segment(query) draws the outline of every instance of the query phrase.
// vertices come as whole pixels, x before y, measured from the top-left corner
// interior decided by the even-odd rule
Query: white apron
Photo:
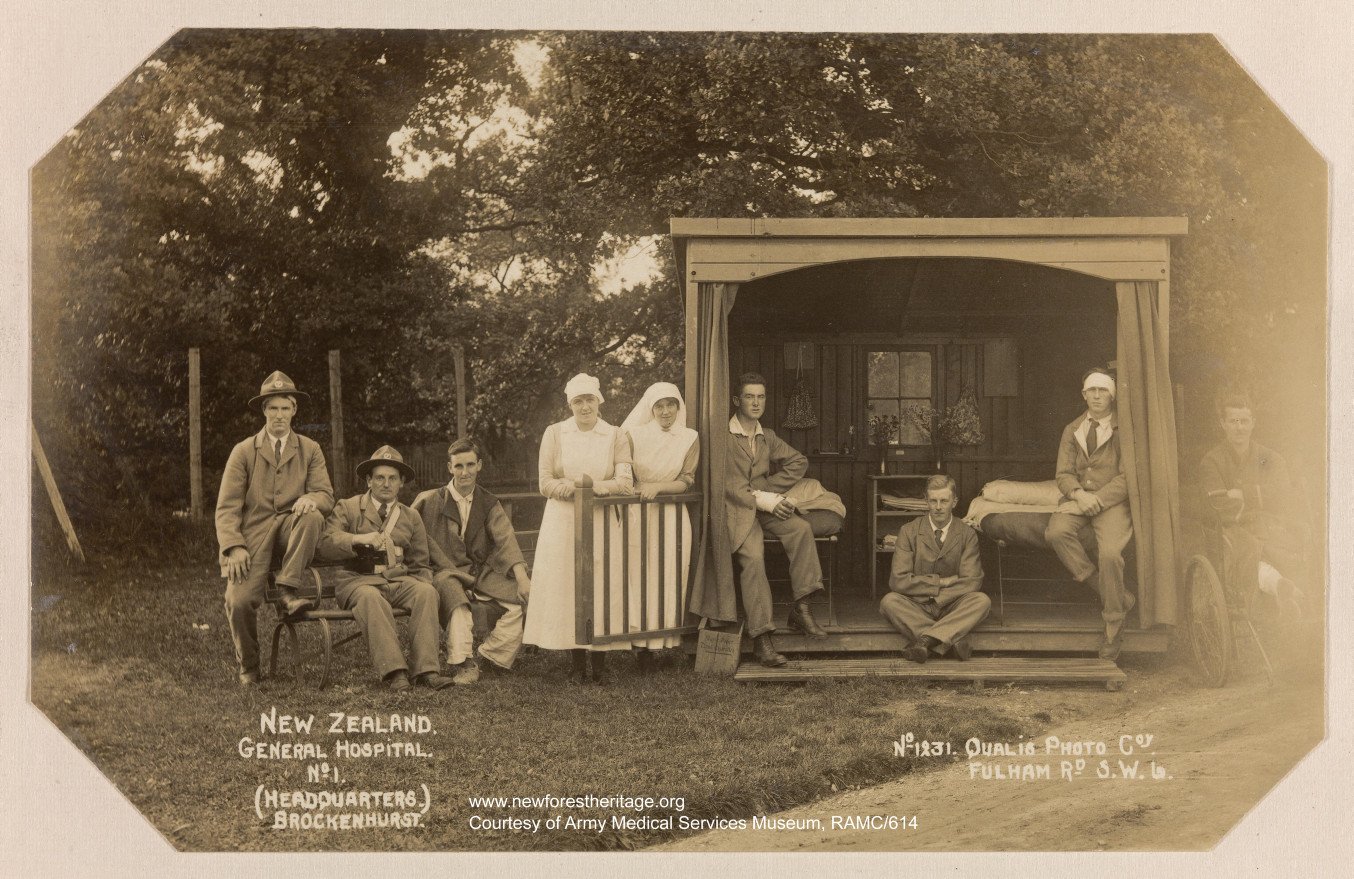
[[[575,550],[574,501],[552,499],[547,500],[539,533],[532,573],[532,587],[523,639],[525,643],[553,650],[575,649],[610,650],[631,649],[630,641],[591,645],[577,643],[575,615]],[[595,481],[613,478],[615,469],[614,454],[615,434],[590,431],[567,430],[558,432],[559,457],[554,470],[572,482],[585,474]],[[594,619],[599,620],[603,601],[603,543],[606,530],[611,529],[611,563],[610,583],[612,631],[623,631],[621,609],[625,587],[622,537],[616,508],[600,508],[594,511]],[[601,626],[599,621],[593,628],[600,633]]]
[[[692,544],[689,514],[685,504],[649,502],[641,506],[628,507],[630,630],[650,630],[677,627],[681,622]],[[666,433],[654,420],[631,430],[634,475],[638,484],[673,481],[678,477],[687,454],[697,437],[695,430],[676,426]],[[636,646],[654,649],[678,646],[680,635],[633,640]],[[641,521],[641,508],[647,521],[647,552],[641,555],[646,543]]]

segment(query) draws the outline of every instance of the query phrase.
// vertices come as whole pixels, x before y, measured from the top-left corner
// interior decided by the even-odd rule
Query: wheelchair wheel
[[[1192,649],[1206,686],[1221,687],[1226,683],[1231,667],[1234,654],[1234,636],[1224,588],[1212,563],[1204,555],[1196,555],[1189,560],[1186,571],[1188,625]]]

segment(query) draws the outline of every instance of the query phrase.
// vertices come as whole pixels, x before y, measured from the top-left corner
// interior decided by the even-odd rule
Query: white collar
[[[369,504],[373,510],[380,510],[381,502],[376,501],[370,490],[364,495],[364,505]],[[398,498],[388,503],[391,509],[400,505]]]
[[[614,427],[604,420],[599,417],[593,429],[585,432],[604,436],[608,436],[612,434]],[[585,433],[578,426],[574,418],[571,417],[560,423],[562,432],[576,433]]]
[[[754,434],[749,434],[745,431],[736,413],[730,418],[729,429],[732,434],[745,437],[752,436],[761,436],[765,434],[762,426],[758,420]]]
[[[454,499],[460,504],[464,504],[468,505],[473,502],[474,490],[471,491],[469,495],[464,496],[459,493],[451,482],[448,483],[448,488]]]
[[[277,444],[278,438],[274,437],[265,427],[263,430],[264,437],[267,444],[271,449],[275,449]],[[281,439],[284,450],[290,445],[292,434],[290,430]]]
[[[939,529],[941,533],[941,542],[943,542],[947,539],[949,531],[955,520],[953,513],[944,528]],[[936,529],[933,521],[928,512],[927,519],[933,533]]]

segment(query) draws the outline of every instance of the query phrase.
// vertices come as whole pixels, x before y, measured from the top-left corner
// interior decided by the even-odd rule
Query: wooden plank
[[[974,651],[983,652],[1096,653],[1103,637],[1098,630],[1065,628],[1057,630],[979,629],[969,635]],[[824,639],[811,639],[787,630],[780,630],[774,634],[775,645],[782,653],[800,653],[901,651],[907,644],[897,631],[885,629],[847,631],[842,627],[827,627],[828,637]],[[1170,636],[1164,631],[1152,630],[1133,630],[1124,633],[1124,653],[1158,653],[1167,651]],[[751,652],[751,641],[744,648]]]
[[[923,664],[892,658],[848,659],[793,659],[780,668],[767,668],[752,662],[742,662],[734,675],[737,681],[792,682],[826,678],[893,677],[933,681],[977,681],[995,683],[1034,681],[1045,683],[1090,683],[1123,684],[1127,679],[1126,674],[1112,661],[1093,658],[976,657],[966,662],[940,657]]]
[[[1088,237],[1103,236],[1174,236],[1188,234],[1187,217],[1061,217],[1053,218],[671,218],[670,233],[673,237],[706,237],[753,236],[806,237],[885,236],[921,237],[1058,236]]]
[[[190,518],[194,521],[200,521],[203,517],[204,504],[203,497],[201,432],[201,373],[200,348],[188,348],[189,420],[190,509]]]
[[[59,491],[51,468],[42,446],[34,424],[30,418],[30,434],[33,453],[39,472],[59,523],[64,533],[69,550],[81,563],[85,563],[85,557],[74,528]]]
[[[1065,237],[975,238],[944,237],[907,239],[878,237],[845,239],[802,237],[796,238],[722,239],[693,242],[688,255],[688,272],[696,271],[692,277],[701,278],[700,267],[721,264],[739,264],[771,266],[786,264],[812,265],[855,260],[933,257],[1004,259],[1027,263],[1046,264],[1061,262],[1080,264],[1101,263],[1148,263],[1159,265],[1170,257],[1164,239],[1137,237],[1115,237],[1086,240]],[[1141,276],[1160,280],[1162,273]]]
[[[333,483],[337,496],[341,498],[348,495],[349,480],[344,433],[344,423],[342,401],[341,352],[337,349],[328,350],[328,368],[331,420],[331,439]]]
[[[594,495],[591,479],[585,475],[578,480],[573,501],[575,521],[575,610],[576,644],[590,644],[594,631],[593,615],[594,575],[594,532],[593,503]]]

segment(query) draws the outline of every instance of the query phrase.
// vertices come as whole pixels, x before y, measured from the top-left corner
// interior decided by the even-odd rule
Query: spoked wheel
[[[1206,686],[1221,687],[1226,683],[1231,668],[1234,652],[1234,638],[1224,588],[1212,563],[1205,556],[1197,555],[1190,559],[1186,573],[1186,584],[1188,591],[1189,630],[1192,649]]]

